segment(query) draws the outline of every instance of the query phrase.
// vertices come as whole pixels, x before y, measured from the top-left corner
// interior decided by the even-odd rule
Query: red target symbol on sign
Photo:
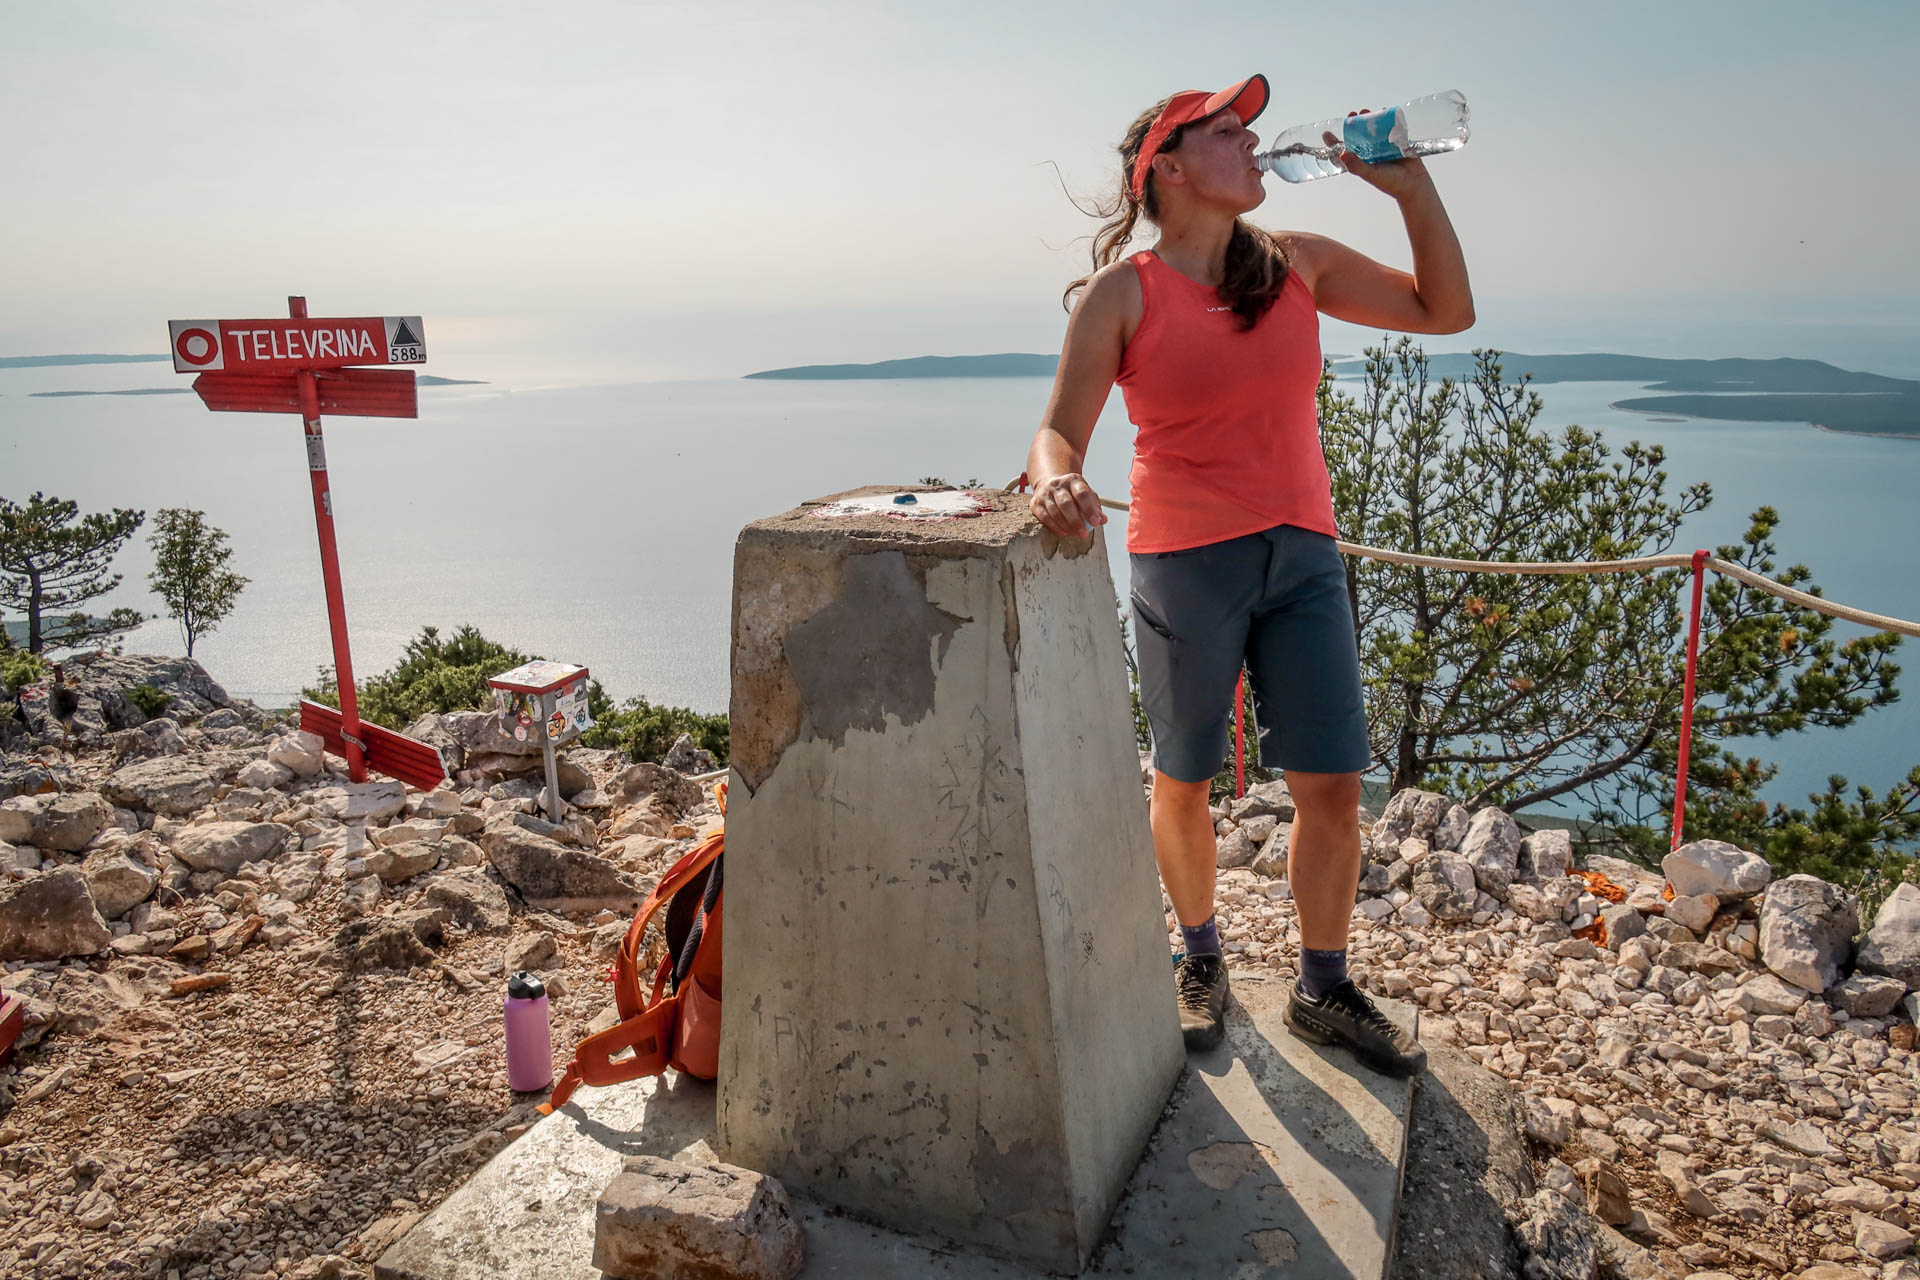
[[[198,326],[181,330],[175,341],[175,350],[181,360],[195,367],[204,367],[214,362],[220,354],[218,336],[207,329]]]
[[[219,322],[212,320],[178,320],[169,322],[173,364],[176,372],[213,371],[223,370],[225,366]]]

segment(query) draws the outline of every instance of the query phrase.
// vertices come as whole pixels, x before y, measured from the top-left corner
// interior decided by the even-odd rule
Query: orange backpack
[[[613,983],[620,1023],[581,1040],[542,1112],[548,1114],[562,1106],[580,1084],[605,1085],[660,1073],[669,1067],[703,1079],[716,1077],[720,1031],[722,873],[724,829],[714,832],[670,868],[637,912],[617,955]],[[654,975],[650,998],[643,994],[639,971],[647,925],[664,904],[666,953]],[[716,787],[716,799],[724,816],[727,787],[723,782]]]

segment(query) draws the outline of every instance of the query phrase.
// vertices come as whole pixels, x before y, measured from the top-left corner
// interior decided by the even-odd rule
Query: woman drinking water
[[[1268,103],[1268,81],[1258,75],[1216,93],[1182,91],[1140,114],[1121,143],[1121,191],[1093,245],[1093,273],[1067,289],[1074,304],[1049,404],[1028,456],[1034,516],[1057,535],[1085,538],[1106,517],[1081,470],[1096,419],[1116,381],[1135,429],[1128,541],[1141,702],[1152,729],[1154,776],[1150,815],[1157,864],[1186,945],[1175,978],[1186,1044],[1207,1049],[1220,1041],[1229,984],[1214,910],[1216,851],[1208,788],[1224,762],[1236,681],[1244,664],[1251,680],[1263,762],[1283,769],[1296,810],[1287,863],[1301,934],[1300,977],[1288,999],[1287,1026],[1315,1042],[1344,1044],[1377,1069],[1404,1076],[1424,1066],[1424,1050],[1383,1016],[1346,975],[1347,935],[1361,871],[1360,779],[1370,760],[1355,631],[1317,418],[1320,312],[1358,325],[1416,333],[1456,333],[1474,322],[1464,256],[1430,177],[1419,158],[1367,164],[1341,151],[1342,168],[1399,203],[1412,251],[1413,273],[1392,269],[1324,235],[1259,228],[1244,219],[1266,199],[1250,124]],[[1123,256],[1144,220],[1158,233],[1153,248]]]

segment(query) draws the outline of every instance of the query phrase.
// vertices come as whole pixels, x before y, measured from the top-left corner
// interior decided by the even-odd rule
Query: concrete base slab
[[[1114,1217],[1113,1228],[1085,1275],[1103,1277],[1221,1277],[1233,1280],[1376,1280],[1388,1271],[1406,1147],[1413,1084],[1379,1077],[1346,1054],[1298,1041],[1281,1024],[1287,984],[1237,975],[1226,1041],[1213,1052],[1193,1056]],[[579,1092],[573,1101],[508,1147],[389,1250],[374,1269],[381,1280],[601,1280],[592,1263],[594,1201],[628,1155],[642,1153],[711,1161],[715,1094],[713,1085],[678,1077]],[[791,1198],[807,1234],[804,1280],[948,1277],[952,1280],[1036,1280],[1046,1273],[925,1237],[909,1236],[862,1222],[801,1196]],[[1401,1025],[1416,1026],[1416,1009],[1382,1000],[1382,1008]]]

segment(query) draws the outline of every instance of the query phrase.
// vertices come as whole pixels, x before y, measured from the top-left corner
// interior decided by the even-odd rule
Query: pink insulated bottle
[[[504,1003],[507,1071],[510,1088],[517,1093],[545,1090],[553,1080],[549,1001],[542,981],[532,973],[519,971],[510,978]]]

